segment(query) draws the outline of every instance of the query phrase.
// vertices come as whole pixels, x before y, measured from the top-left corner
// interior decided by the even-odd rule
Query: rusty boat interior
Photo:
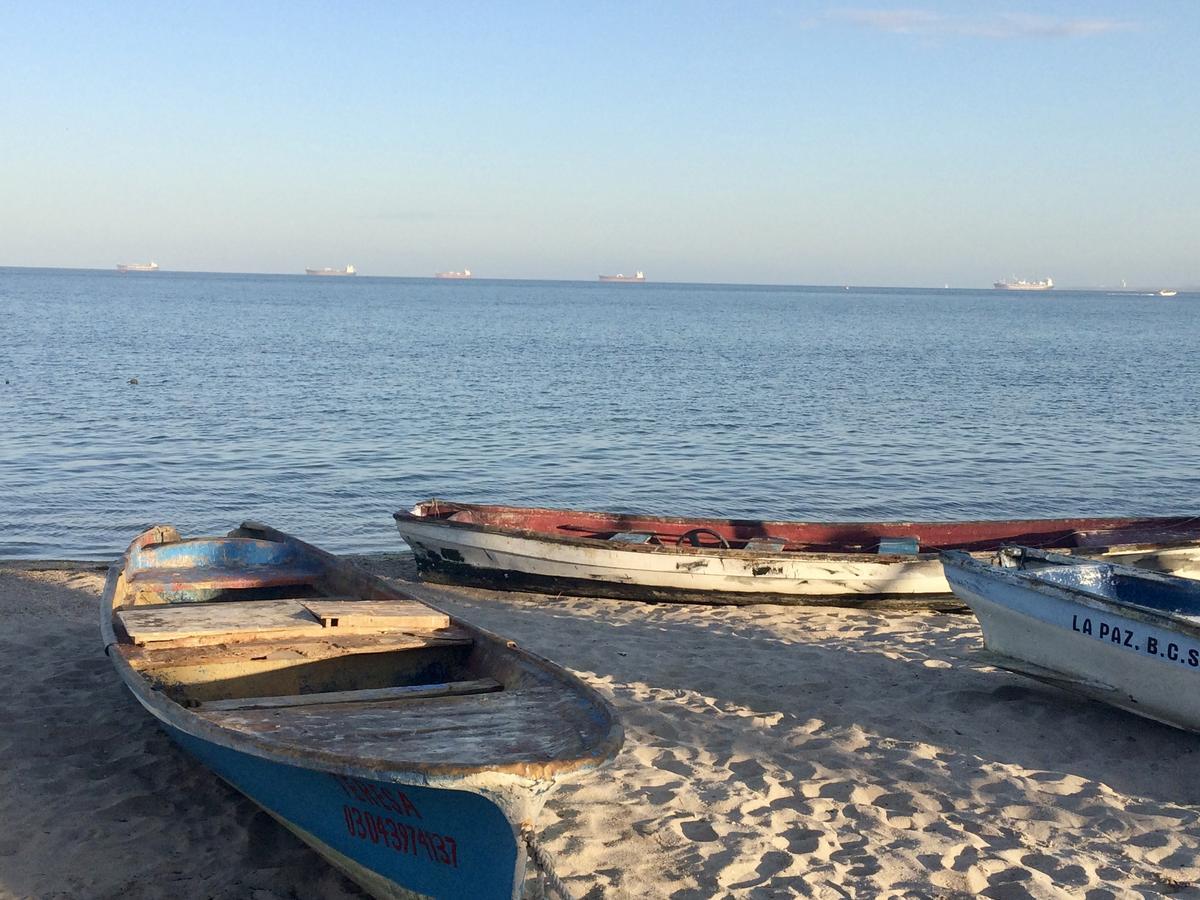
[[[1064,551],[1093,551],[1113,547],[1167,547],[1200,542],[1200,516],[1134,518],[1089,518],[936,522],[810,522],[733,519],[660,517],[646,515],[461,503],[432,499],[417,504],[411,511],[395,513],[396,520],[436,521],[457,527],[557,541],[598,541],[669,547],[689,547],[757,553],[878,554],[934,554],[951,549],[983,554],[1014,544]]]

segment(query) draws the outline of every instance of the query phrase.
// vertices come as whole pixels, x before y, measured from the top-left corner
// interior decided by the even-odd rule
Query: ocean
[[[0,269],[0,557],[113,559],[144,524],[173,523],[185,534],[225,532],[248,517],[267,522],[337,552],[402,549],[390,513],[426,498],[695,515],[823,520],[988,518],[1187,513],[1200,510],[1200,295],[1154,296],[1067,291],[1019,295],[990,290],[894,289],[283,276]]]

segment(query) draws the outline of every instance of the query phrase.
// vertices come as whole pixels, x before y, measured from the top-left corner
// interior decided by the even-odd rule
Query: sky
[[[479,276],[582,279],[640,269],[657,281],[981,286],[1000,278],[1054,278],[1059,285],[1200,285],[1200,4],[1193,2],[929,2],[838,4],[791,2],[368,2],[42,3],[0,1],[0,265],[98,267],[154,259],[166,270],[299,273],[304,267],[355,265],[362,274],[422,276],[469,267]]]

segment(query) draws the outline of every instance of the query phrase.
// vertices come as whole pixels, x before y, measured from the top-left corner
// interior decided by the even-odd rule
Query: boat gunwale
[[[867,592],[829,595],[788,593],[775,591],[741,591],[706,588],[679,588],[593,579],[568,578],[440,561],[425,568],[418,564],[418,571],[428,583],[450,586],[463,586],[492,591],[514,591],[555,596],[569,596],[702,606],[723,606],[746,607],[762,605],[873,610],[963,612],[968,608],[948,589],[935,593],[889,592]]]
[[[624,731],[612,703],[575,674],[505,638],[462,620],[427,600],[408,595],[350,561],[342,559],[290,535],[248,520],[240,528],[259,530],[297,544],[301,550],[313,553],[327,567],[370,579],[392,598],[415,601],[448,615],[452,624],[467,631],[475,639],[512,654],[519,663],[578,696],[609,721],[606,734],[597,727],[597,736],[586,755],[541,761],[527,760],[496,764],[480,764],[404,762],[307,748],[302,745],[283,745],[214,723],[155,689],[119,649],[129,645],[119,639],[113,624],[117,610],[113,606],[118,584],[136,541],[164,526],[146,528],[124,553],[110,565],[100,605],[101,634],[106,652],[124,683],[138,701],[157,718],[190,735],[233,750],[286,765],[373,780],[451,788],[455,786],[443,782],[467,782],[459,786],[468,790],[493,775],[505,779],[551,782],[556,778],[597,768],[613,758],[623,745]]]
[[[937,560],[942,553],[956,551],[938,549],[911,553],[881,553],[874,551],[765,551],[688,545],[615,543],[607,538],[573,537],[527,528],[450,520],[449,516],[462,511],[480,511],[589,517],[628,518],[671,525],[726,526],[733,528],[750,523],[769,531],[770,526],[849,528],[868,526],[905,527],[948,527],[974,525],[1055,526],[1076,531],[1082,530],[1071,525],[1087,524],[1096,529],[1120,525],[1195,522],[1196,538],[1175,541],[1100,544],[1074,548],[1086,556],[1117,552],[1159,551],[1200,547],[1200,517],[1187,515],[1160,517],[1111,517],[1056,519],[1033,519],[961,520],[915,522],[907,521],[812,522],[658,516],[635,513],[613,513],[563,508],[523,507],[443,501],[432,498],[415,504],[412,510],[402,510],[392,513],[398,525],[409,522],[470,532],[484,533],[587,549],[603,548],[609,551],[744,559],[878,562],[885,564],[900,562]],[[414,511],[432,505],[445,506],[450,511],[445,515],[419,515]],[[957,551],[992,554],[995,548],[976,551]]]
[[[1061,601],[1102,611],[1124,618],[1168,629],[1200,639],[1200,622],[1179,613],[1175,613],[1133,602],[1112,600],[1077,587],[1050,582],[1037,578],[1037,570],[1002,567],[986,560],[977,559],[962,551],[943,551],[941,558],[944,569],[958,569],[998,578],[1012,585],[1050,595]],[[1024,554],[1056,564],[1073,566],[1102,565],[1142,580],[1167,582],[1183,576],[1174,576],[1101,560],[1081,558],[1025,547],[1013,547]],[[984,598],[987,603],[1007,608],[1007,604]],[[1200,582],[1196,587],[1200,593]]]

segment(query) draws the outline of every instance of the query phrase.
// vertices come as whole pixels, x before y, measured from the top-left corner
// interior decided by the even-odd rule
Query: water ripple
[[[448,286],[425,280],[173,275],[0,269],[0,422],[0,556],[112,557],[144,523],[169,520],[187,531],[222,532],[244,517],[261,518],[340,551],[396,548],[390,513],[428,495],[497,502],[777,518],[948,518],[1192,512],[1200,505],[1200,426],[1193,406],[1200,387],[1200,298],[1153,299],[1074,293],[1018,298],[992,292],[842,291],[734,286],[471,282]]]

